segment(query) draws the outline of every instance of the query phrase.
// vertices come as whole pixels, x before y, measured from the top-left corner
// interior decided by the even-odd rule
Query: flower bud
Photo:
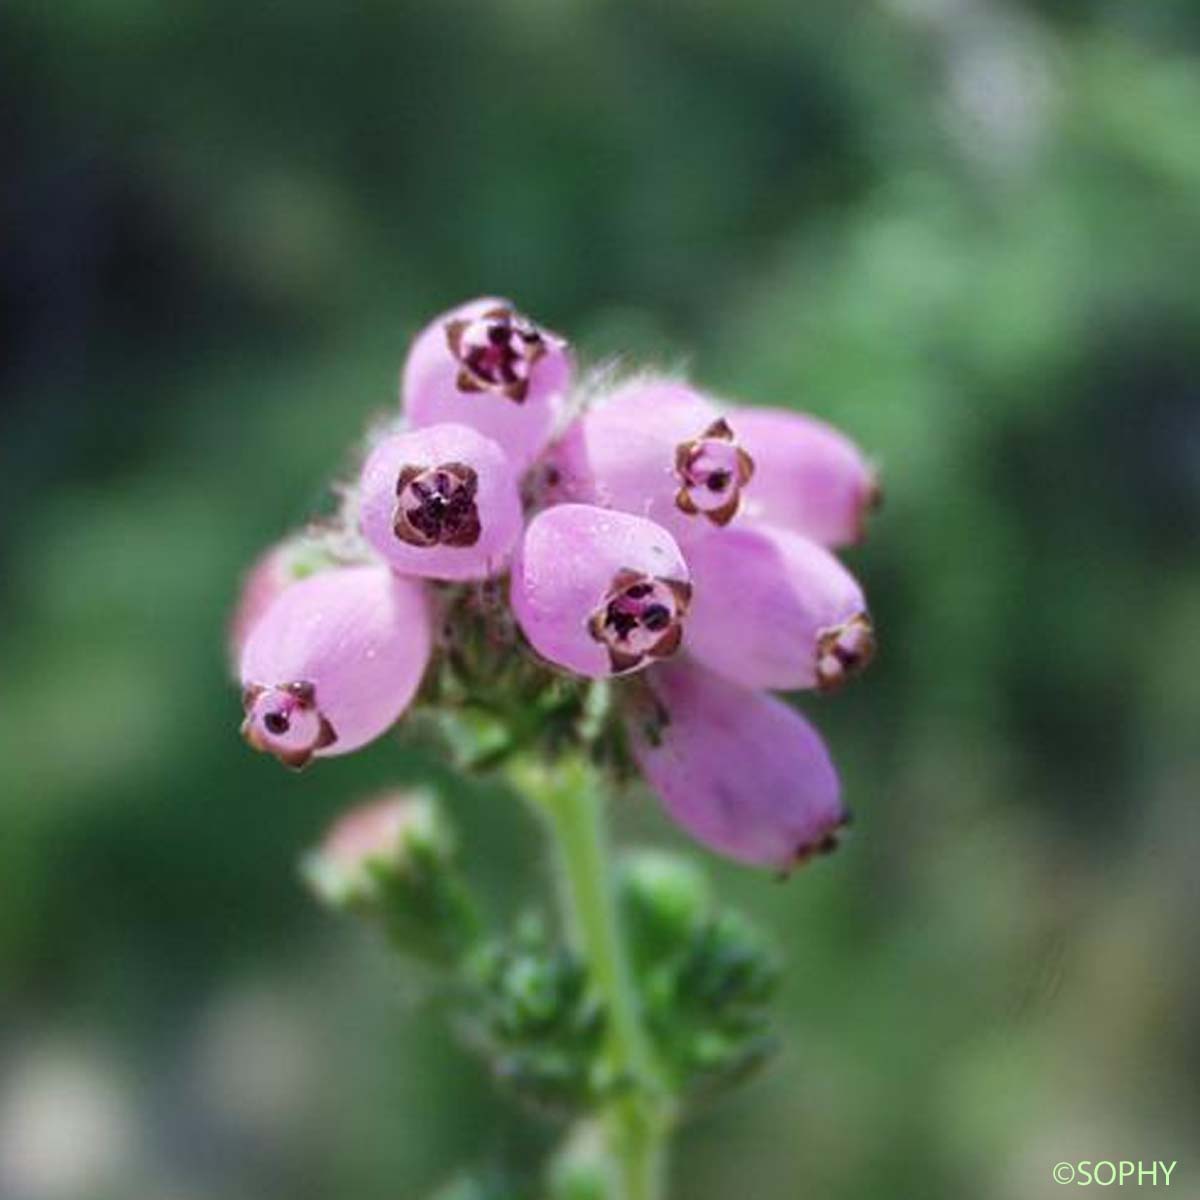
[[[768,525],[716,531],[689,546],[688,557],[695,592],[688,622],[688,651],[702,664],[747,687],[787,690],[805,688],[833,690],[868,664],[874,652],[874,633],[860,585],[832,553],[806,538]]]
[[[738,686],[692,663],[681,661],[661,666],[646,676],[656,704],[636,706],[626,715],[632,751],[644,776],[670,815],[689,834],[719,854],[747,864],[787,870],[835,847],[839,828],[846,822],[837,775],[820,736],[796,710],[774,697]]]
[[[684,944],[708,917],[713,905],[711,889],[703,871],[689,858],[659,850],[640,849],[626,855],[620,864],[619,891],[623,918],[629,932],[635,958],[640,965],[651,965],[660,961]]]
[[[644,518],[585,505],[563,504],[543,511],[531,522],[514,564],[511,587],[512,607],[528,640],[543,658],[584,676],[597,678],[629,672],[672,655],[680,645],[691,593],[687,568],[677,544],[664,529]]]
[[[299,577],[293,573],[293,555],[290,543],[282,543],[271,547],[259,556],[244,575],[238,601],[229,625],[229,653],[233,671],[236,676],[243,647],[252,629],[277,596]]]
[[[465,425],[441,424],[388,436],[373,449],[363,469],[359,484],[360,526],[367,541],[399,572],[444,580],[481,579],[501,571],[521,528],[522,516],[515,471],[498,444]]]
[[[725,419],[711,401],[683,383],[660,377],[634,379],[606,396],[576,420],[550,454],[555,493],[565,499],[590,503],[648,517],[662,525],[682,544],[711,528],[728,524],[741,508],[742,493],[754,474],[754,463],[738,441],[736,412]]]
[[[475,948],[481,927],[476,902],[459,868],[455,835],[439,802],[428,793],[396,791],[348,811],[332,827],[320,846],[306,857],[302,870],[315,895],[329,906],[380,920],[396,950],[442,969],[465,961],[465,956]]]
[[[443,314],[416,336],[405,365],[402,380],[403,405],[413,428],[454,421],[471,427],[498,443],[519,470],[524,468],[540,453],[551,436],[559,405],[571,381],[571,364],[566,342],[518,313],[509,301],[483,297]]]
[[[805,414],[783,410],[753,407],[737,410],[736,423],[742,443],[757,465],[754,487],[747,497],[746,516],[788,528],[834,548],[863,540],[867,515],[880,503],[881,494],[875,472],[855,444],[833,427]]]
[[[701,925],[680,951],[660,961],[645,985],[648,1024],[655,1032],[659,1053],[688,1106],[711,1102],[760,1068],[777,1048],[777,1040],[770,1027],[769,1005],[779,985],[781,970],[778,957],[762,933],[735,911],[725,909]]]
[[[383,565],[331,569],[292,584],[276,598],[255,626],[245,644],[241,664],[245,718],[242,728],[248,743],[296,769],[305,766],[312,757],[348,753],[376,738],[396,721],[416,693],[430,655],[432,635],[424,593],[416,582],[395,577]]]
[[[418,863],[423,871],[430,862],[449,863],[454,854],[454,840],[436,803],[427,794],[394,792],[345,812],[328,831],[320,846],[307,857],[303,869],[307,880],[320,899],[337,908],[377,902],[386,883],[409,872]]]
[[[468,1014],[468,1044],[487,1058],[497,1082],[542,1111],[565,1116],[592,1109],[611,1084],[611,1075],[603,1070],[606,1012],[592,985],[588,966],[576,951],[551,939],[540,914],[527,912],[519,916],[511,936],[491,939],[477,946],[466,965],[477,1002]]]

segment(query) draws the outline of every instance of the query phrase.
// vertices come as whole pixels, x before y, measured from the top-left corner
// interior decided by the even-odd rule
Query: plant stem
[[[619,1200],[661,1200],[665,1195],[666,1140],[672,1121],[670,1099],[663,1084],[642,1016],[616,911],[604,821],[603,789],[591,765],[574,757],[549,766],[525,764],[513,775],[549,822],[560,860],[565,903],[573,934],[608,1014],[608,1063],[623,1086],[607,1114],[606,1133],[617,1174]]]

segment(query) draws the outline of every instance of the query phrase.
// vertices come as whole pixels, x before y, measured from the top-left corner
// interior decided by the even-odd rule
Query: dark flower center
[[[654,604],[645,609],[642,614],[641,620],[644,627],[654,632],[660,631],[669,625],[671,618],[671,611],[663,604]]]
[[[690,515],[701,514],[716,525],[726,525],[739,509],[741,490],[751,479],[754,468],[752,459],[737,443],[732,429],[723,418],[711,424],[700,436],[677,447],[675,466],[680,486],[676,496],[676,505],[681,511]]]
[[[423,547],[441,546],[464,547],[474,545],[479,539],[481,527],[477,504],[478,476],[472,468],[462,463],[449,463],[428,469],[412,466],[404,468],[399,475],[396,489],[398,500],[392,529],[398,538],[410,544]]]
[[[267,687],[255,685],[247,688],[243,697],[245,719],[242,729],[244,736],[255,748],[270,753],[289,766],[300,768],[308,763],[316,751],[333,744],[337,736],[328,721],[316,706],[315,690],[312,683],[301,681]]]
[[[276,736],[282,736],[290,730],[290,721],[286,714],[279,712],[268,712],[263,719],[263,723],[268,732]]]
[[[525,400],[533,364],[546,352],[545,338],[539,328],[527,318],[509,308],[501,307],[484,313],[474,319],[449,321],[446,326],[447,346],[461,368],[458,380],[460,391],[497,391],[518,402]]]
[[[675,652],[682,640],[682,621],[690,599],[690,585],[678,581],[655,578],[631,571],[623,571],[618,574],[604,603],[592,616],[588,626],[593,638],[607,647],[613,672],[629,671],[648,658],[664,658]]]

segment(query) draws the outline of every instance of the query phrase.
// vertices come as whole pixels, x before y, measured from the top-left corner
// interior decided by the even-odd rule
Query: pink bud
[[[747,494],[746,515],[794,530],[828,546],[842,546],[863,540],[867,514],[879,504],[881,495],[875,472],[857,447],[836,429],[810,416],[796,412],[765,408],[747,408],[736,411],[736,425],[743,444],[757,465],[754,486]]]
[[[688,622],[688,652],[704,665],[748,687],[786,690],[815,687],[830,691],[867,665],[874,651],[873,631],[860,585],[832,553],[802,536],[770,526],[746,526],[716,531],[688,546],[688,562],[695,592]]]
[[[305,863],[305,876],[323,900],[336,905],[371,900],[378,889],[378,877],[402,871],[410,854],[410,843],[450,851],[450,836],[432,799],[423,793],[389,792],[376,799],[359,805],[343,813],[329,829],[319,847],[308,856]]]
[[[754,475],[754,462],[738,442],[735,413],[725,419],[709,399],[680,382],[660,377],[635,379],[612,392],[578,418],[549,455],[556,496],[649,517],[665,527],[682,545],[713,527],[727,525],[740,509],[743,490]]]
[[[291,585],[278,596],[256,624],[245,644],[241,665],[245,719],[242,732],[253,747],[271,753],[290,767],[304,767],[312,757],[349,753],[379,736],[397,720],[417,691],[431,652],[432,631],[424,592],[415,581],[398,578],[382,565],[330,569]]]
[[[366,461],[360,480],[360,525],[365,538],[398,572],[438,579],[457,580],[483,578],[501,571],[521,528],[522,514],[514,468],[496,443],[465,425],[442,424],[389,436],[376,446]]]
[[[692,836],[718,853],[747,864],[788,870],[813,856],[836,848],[838,830],[846,821],[837,775],[820,735],[795,709],[773,697],[743,688],[684,660],[658,667],[646,676],[656,703],[637,706],[626,716],[633,753],[648,783],[655,790],[670,816]]]
[[[382,798],[362,804],[343,813],[329,829],[319,849],[323,860],[340,872],[360,872],[374,861],[388,861],[398,854],[403,833],[410,818],[409,804],[403,793],[390,793]]]
[[[497,442],[521,470],[541,452],[551,435],[559,406],[571,380],[571,362],[566,342],[520,314],[508,300],[482,297],[443,314],[416,336],[403,370],[402,389],[404,407],[413,428],[449,422],[466,424]]]
[[[237,673],[243,647],[254,626],[276,597],[298,577],[292,571],[293,555],[291,543],[282,543],[271,547],[258,557],[245,574],[236,608],[230,622],[228,644],[233,673]]]
[[[631,671],[673,654],[680,645],[691,592],[687,568],[677,544],[666,531],[647,519],[585,505],[563,504],[543,511],[530,524],[512,570],[511,599],[518,621],[533,647],[548,661],[593,679]]]

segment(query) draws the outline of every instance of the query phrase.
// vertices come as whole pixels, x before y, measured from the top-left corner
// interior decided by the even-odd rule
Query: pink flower
[[[510,601],[522,629],[534,648],[550,662],[590,678],[629,672],[674,654],[680,645],[691,594],[688,571],[677,544],[666,530],[643,518],[586,505],[564,504],[545,510],[531,521],[513,567]]]
[[[725,418],[711,401],[688,386],[671,379],[651,376],[625,383],[580,416],[550,453],[550,466],[556,496],[646,516],[663,526],[683,545],[715,526],[727,525],[738,512],[756,466],[738,440],[736,413]]]
[[[746,686],[765,689],[836,688],[869,663],[874,651],[874,633],[860,585],[831,552],[802,536],[769,526],[747,526],[715,531],[688,546],[687,557],[695,592],[688,620],[688,652],[703,664]]]
[[[278,595],[255,625],[243,648],[241,667],[245,716],[242,731],[251,745],[298,769],[314,757],[349,753],[379,736],[397,720],[416,694],[430,655],[432,639],[429,614],[423,591],[416,582],[395,577],[383,565],[330,569],[294,584]]]
[[[454,580],[483,578],[501,571],[521,528],[522,515],[515,471],[498,444],[465,425],[441,424],[388,436],[373,449],[363,469],[359,484],[360,525],[367,542],[398,571],[431,578]]]
[[[827,424],[801,413],[767,408],[748,407],[737,411],[735,421],[741,442],[757,466],[753,488],[747,492],[746,512],[749,517],[780,525],[834,548],[863,540],[867,514],[878,505],[881,496],[875,472],[859,450],[848,438]]]
[[[571,380],[571,362],[566,342],[521,315],[508,300],[482,297],[442,314],[414,339],[402,376],[403,404],[411,425],[418,428],[452,421],[470,426],[498,443],[519,470],[524,468],[541,452],[551,435],[559,406]]]
[[[277,547],[256,564],[247,582],[231,636],[241,653],[246,738],[291,766],[356,749],[387,730],[414,698],[432,651],[431,619],[419,578],[470,583],[509,573],[510,614],[499,610],[497,585],[443,589],[444,698],[484,697],[492,725],[506,727],[506,709],[543,695],[527,663],[506,664],[521,635],[547,665],[591,680],[644,672],[642,679],[612,689],[595,722],[625,719],[634,755],[675,820],[711,849],[743,862],[785,869],[833,846],[844,817],[837,778],[821,740],[804,718],[768,691],[835,688],[869,664],[876,642],[862,587],[830,550],[858,539],[879,492],[871,466],[849,438],[810,416],[765,408],[727,408],[682,381],[659,375],[640,375],[594,399],[554,445],[548,445],[571,385],[572,363],[565,341],[528,321],[506,300],[482,297],[445,313],[417,336],[402,373],[407,426],[373,446],[347,506],[352,541],[335,555],[372,558],[372,566],[342,567],[318,560],[321,573],[290,584],[301,563]],[[319,855],[325,881],[357,878],[396,838],[396,808],[385,805],[358,813],[337,829]],[[526,730],[501,728],[495,746],[527,750]]]
[[[716,852],[744,863],[786,871],[837,846],[838,831],[846,822],[838,778],[820,736],[799,713],[778,699],[739,686],[693,664],[680,661],[655,668],[646,677],[657,704],[633,710],[627,721],[633,753],[645,777],[672,818],[693,837]]]

